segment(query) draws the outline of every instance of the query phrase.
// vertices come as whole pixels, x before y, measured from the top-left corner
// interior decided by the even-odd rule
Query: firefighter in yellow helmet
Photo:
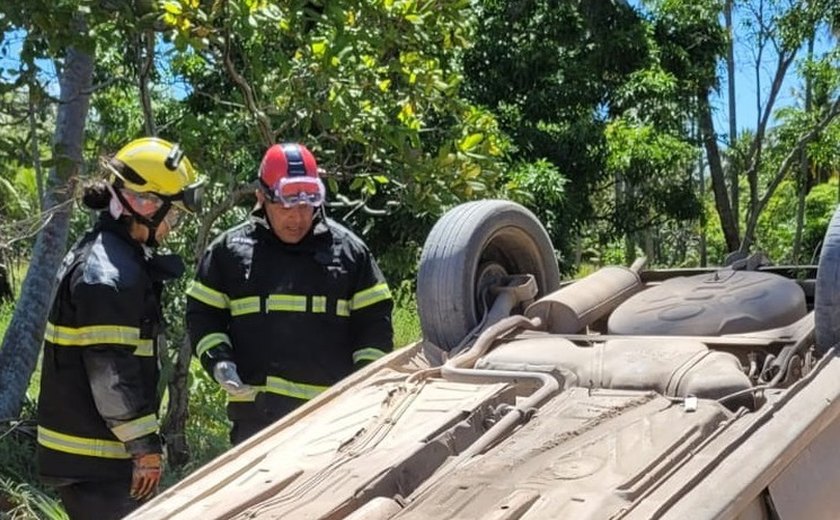
[[[195,171],[177,144],[153,137],[132,141],[105,162],[108,179],[86,186],[83,199],[86,206],[101,212],[95,225],[83,235],[66,256],[59,271],[59,284],[46,327],[38,409],[38,466],[42,480],[56,487],[71,520],[122,518],[155,493],[162,471],[162,448],[158,425],[158,344],[163,332],[161,297],[163,282],[183,274],[183,262],[175,255],[160,254],[155,248],[177,225],[183,214],[197,211],[201,190]]]

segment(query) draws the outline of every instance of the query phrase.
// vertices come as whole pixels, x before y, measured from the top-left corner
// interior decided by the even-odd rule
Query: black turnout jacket
[[[391,293],[378,266],[364,243],[350,231],[318,212],[308,235],[298,244],[285,244],[273,234],[262,210],[256,210],[246,222],[224,233],[211,244],[203,256],[195,279],[188,289],[187,325],[195,353],[210,374],[215,363],[222,360],[234,360],[244,382],[254,387],[257,391],[245,397],[229,397],[228,410],[230,419],[269,422],[282,416],[349,374],[356,368],[392,350]]]
[[[179,276],[184,264],[174,255],[155,255],[129,236],[126,226],[104,212],[95,227],[83,236],[65,257],[58,274],[59,284],[46,327],[38,408],[38,464],[42,478],[52,484],[131,477],[131,457],[137,454],[162,452],[158,429],[158,343],[163,327],[160,297],[163,280]]]

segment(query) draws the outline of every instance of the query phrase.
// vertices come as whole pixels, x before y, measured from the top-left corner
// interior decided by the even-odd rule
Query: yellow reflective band
[[[158,425],[156,415],[150,414],[114,427],[111,430],[117,438],[124,442],[139,438],[158,431]]]
[[[254,313],[260,313],[260,296],[251,296],[230,301],[231,316],[237,316]]]
[[[109,440],[80,437],[59,433],[38,425],[37,429],[38,443],[45,447],[53,450],[72,454],[114,459],[128,459],[132,456],[127,452],[122,442]]]
[[[312,296],[312,313],[326,313],[326,306],[327,298],[323,296]]]
[[[227,394],[228,402],[254,402],[258,393],[262,390],[263,387],[251,387],[255,390],[243,395],[235,395]]]
[[[200,340],[196,346],[196,357],[201,357],[206,352],[212,348],[220,344],[226,344],[230,346],[231,342],[228,335],[224,333],[220,333],[212,333],[205,336]]]
[[[353,362],[357,363],[361,361],[372,361],[380,358],[384,356],[385,352],[375,348],[365,348],[355,351],[352,356]]]
[[[351,303],[351,310],[357,310],[374,304],[384,300],[391,299],[391,293],[386,283],[381,283],[374,286],[354,294]]]
[[[189,296],[210,306],[222,309],[226,309],[230,307],[229,299],[227,295],[202,284],[196,280],[193,280],[189,285],[186,294]]]
[[[137,346],[133,353],[135,356],[144,357],[152,357],[154,354],[154,344],[153,340],[141,340]]]
[[[47,321],[44,339],[58,346],[87,346],[103,344],[111,344],[131,346],[136,347],[134,354],[140,356],[151,356],[153,352],[153,339],[140,339],[140,329],[135,327],[104,325],[91,326],[76,328],[57,326]]]
[[[337,316],[348,317],[350,316],[350,301],[338,299],[336,306],[336,312]]]
[[[309,384],[292,382],[279,377],[267,376],[266,386],[262,390],[269,392],[290,397],[306,400],[312,399],[322,392],[326,390],[328,386],[313,385]]]
[[[306,302],[307,300],[306,296],[285,294],[274,294],[267,297],[267,311],[281,311],[302,312],[306,312],[307,308]]]

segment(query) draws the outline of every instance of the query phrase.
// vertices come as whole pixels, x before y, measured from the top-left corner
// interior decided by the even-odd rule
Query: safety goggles
[[[130,206],[134,213],[148,220],[153,223],[166,222],[170,230],[178,227],[183,220],[183,217],[186,211],[185,204],[181,203],[180,198],[176,201],[174,197],[167,197],[151,192],[137,192],[124,188],[119,188],[119,194],[121,199]]]
[[[264,191],[268,199],[273,203],[279,203],[288,208],[300,205],[306,205],[314,207],[320,206],[325,201],[325,187],[323,183],[319,178],[307,177],[284,177],[271,187],[264,187]]]
[[[181,192],[177,194],[169,196],[163,195],[153,192],[138,192],[125,188],[120,187],[120,192],[127,202],[140,214],[145,216],[154,215],[167,203],[184,211],[193,213],[199,211],[204,190],[204,182],[200,181],[187,187]]]
[[[177,205],[183,206],[183,209],[192,213],[197,213],[200,209],[205,187],[205,182],[201,180],[184,188],[184,190],[180,193],[169,197],[170,200]]]
[[[124,201],[138,214],[145,217],[151,217],[158,213],[163,207],[166,201],[159,195],[152,192],[138,192],[125,188],[119,188],[119,193]]]

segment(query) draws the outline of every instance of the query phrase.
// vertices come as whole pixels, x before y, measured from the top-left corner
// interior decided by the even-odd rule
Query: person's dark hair
[[[96,180],[84,186],[82,201],[85,206],[93,210],[105,210],[108,206],[112,195],[108,188],[108,183],[103,180]]]

